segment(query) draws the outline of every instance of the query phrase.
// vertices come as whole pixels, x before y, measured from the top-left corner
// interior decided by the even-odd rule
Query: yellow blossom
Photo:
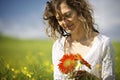
[[[78,63],[76,67],[76,71],[77,70],[82,66],[84,65],[79,62],[81,61],[76,62]]]
[[[22,68],[25,70],[27,70],[27,67]]]
[[[53,71],[54,67],[51,63],[50,68],[50,70]]]
[[[27,73],[29,74],[25,74],[30,78],[31,78],[31,74]]]
[[[101,65],[99,64],[96,65],[97,69],[101,69]]]
[[[15,71],[15,69],[13,68],[11,68],[11,71]]]

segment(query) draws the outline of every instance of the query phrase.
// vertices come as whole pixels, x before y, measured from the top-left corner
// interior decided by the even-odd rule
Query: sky
[[[0,0],[0,34],[2,34],[6,35],[23,39],[30,39],[28,38],[36,39],[47,38],[47,36],[45,32],[45,29],[47,25],[45,25],[43,20],[42,17],[44,11],[45,5],[47,0]],[[120,5],[120,0],[89,0],[89,1],[91,4],[94,11],[94,15],[95,22],[98,26],[97,28],[101,33],[106,35],[110,37],[114,40],[120,40]]]

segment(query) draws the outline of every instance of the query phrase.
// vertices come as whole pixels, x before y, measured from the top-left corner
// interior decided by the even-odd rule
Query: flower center
[[[71,64],[71,59],[70,61],[69,59],[65,61],[64,65],[65,67],[69,67]]]

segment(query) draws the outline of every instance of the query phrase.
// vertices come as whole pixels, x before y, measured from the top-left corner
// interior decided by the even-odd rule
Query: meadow
[[[44,39],[38,40],[24,40],[16,39],[8,37],[0,36],[0,80],[53,80],[53,66],[52,64],[51,53],[53,41],[51,40],[42,40]],[[113,44],[115,51],[115,66],[116,80],[120,80],[120,67],[119,63],[120,59],[120,42],[113,42]]]

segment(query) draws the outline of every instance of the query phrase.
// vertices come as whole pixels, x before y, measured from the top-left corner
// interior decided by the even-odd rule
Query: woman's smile
[[[66,25],[65,28],[67,30],[72,30],[73,29],[73,25]]]
[[[71,32],[75,30],[74,29],[78,26],[80,25],[75,23],[79,23],[78,18],[77,12],[69,7],[69,6],[65,4],[67,3],[61,3],[60,8],[60,16],[58,12],[56,15],[56,19],[57,19],[60,26],[64,28],[62,29],[65,29],[67,32]]]

